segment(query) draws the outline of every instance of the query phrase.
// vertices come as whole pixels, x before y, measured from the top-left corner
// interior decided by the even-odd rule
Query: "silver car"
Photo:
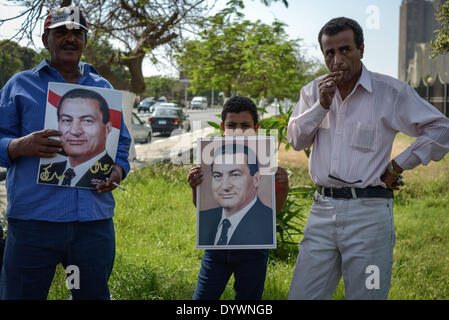
[[[147,143],[151,142],[152,138],[152,130],[151,126],[143,121],[138,117],[136,113],[132,112],[132,135],[135,143],[139,142],[142,143]]]

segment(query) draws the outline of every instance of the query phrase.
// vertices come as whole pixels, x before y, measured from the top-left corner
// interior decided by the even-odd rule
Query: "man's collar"
[[[232,216],[228,218],[225,213],[225,209],[223,207],[222,213],[222,217],[221,221],[222,221],[227,218],[231,220],[231,224],[233,220],[239,222],[243,217],[252,207],[256,202],[257,201],[257,197],[256,195],[250,203],[249,203],[243,208],[237,212],[232,215]]]
[[[35,68],[34,72],[36,73],[43,69],[50,66],[49,65],[49,64],[47,60],[45,59],[43,59],[39,65]]]
[[[362,64],[362,70],[361,75],[357,83],[356,82],[356,87],[359,85],[363,86],[367,91],[371,93],[372,91],[372,85],[370,72],[367,70],[363,63]]]

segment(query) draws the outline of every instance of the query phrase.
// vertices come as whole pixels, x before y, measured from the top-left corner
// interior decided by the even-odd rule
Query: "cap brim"
[[[67,27],[70,29],[77,28],[82,28],[87,31],[88,31],[88,28],[76,22],[70,21],[62,21],[48,27],[48,29],[52,29],[55,28],[66,25],[64,26],[72,25],[72,27],[71,28]]]

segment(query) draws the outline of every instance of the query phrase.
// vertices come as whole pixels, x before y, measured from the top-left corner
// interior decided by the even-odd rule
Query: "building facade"
[[[440,4],[445,2],[445,0],[403,0],[401,4],[400,11],[399,47],[399,56],[398,77],[400,80],[407,81],[408,75],[408,65],[414,56],[415,46],[418,43],[427,43],[435,39],[434,31],[438,26],[435,15]]]

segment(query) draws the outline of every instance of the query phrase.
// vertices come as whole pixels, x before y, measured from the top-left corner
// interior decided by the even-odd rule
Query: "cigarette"
[[[124,191],[126,191],[126,189],[122,186],[114,182],[111,183],[120,189]]]
[[[126,191],[126,189],[122,186],[113,181],[112,184],[124,191]],[[110,178],[106,178],[107,182],[109,179]]]

